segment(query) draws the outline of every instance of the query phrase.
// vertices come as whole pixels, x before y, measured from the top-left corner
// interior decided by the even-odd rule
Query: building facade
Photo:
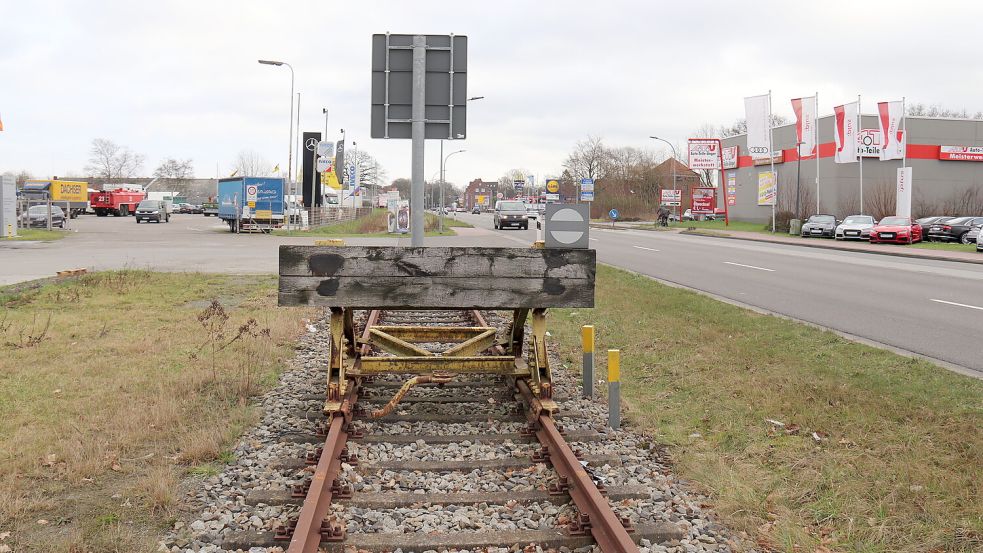
[[[796,133],[794,123],[773,129],[773,153],[778,186],[776,211],[796,212],[796,195],[802,216],[820,212],[840,216],[864,213],[880,218],[895,213],[897,168],[902,167],[902,160],[880,161],[878,157],[880,141],[877,115],[862,115],[860,136],[862,163],[835,163],[833,157],[835,148],[833,116],[818,118],[819,156],[805,156],[800,159],[796,152]],[[907,117],[906,122],[907,143],[905,164],[912,169],[912,217],[942,214],[977,215],[983,208],[983,122],[978,120]],[[728,206],[730,217],[737,220],[767,223],[771,217],[771,206],[758,205],[758,176],[770,169],[767,160],[753,160],[746,150],[746,134],[722,139],[723,148],[738,147],[736,168],[725,169],[723,188],[736,191]],[[953,147],[967,147],[966,152],[954,154],[948,151]],[[719,193],[717,206],[723,208],[724,193]]]
[[[470,182],[464,192],[464,204],[467,209],[471,209],[477,205],[481,206],[486,209],[494,206],[495,196],[499,185],[497,181],[484,181],[479,178]]]

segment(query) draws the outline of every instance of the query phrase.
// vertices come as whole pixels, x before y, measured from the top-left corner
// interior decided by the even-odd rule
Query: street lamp
[[[291,77],[290,107],[289,122],[288,153],[288,162],[287,169],[288,177],[287,181],[291,182],[292,174],[292,147],[294,134],[293,125],[293,118],[294,108],[293,104],[294,96],[294,70],[290,64],[282,61],[266,60],[258,60],[258,63],[265,65],[278,66],[286,66],[290,69]]]
[[[672,143],[662,138],[654,136],[650,136],[649,138],[664,142],[669,145],[673,153],[672,170],[672,190],[675,190],[676,182],[676,160],[678,156]],[[680,213],[679,220],[682,221],[682,209],[680,204],[679,209]]]
[[[466,150],[462,149],[451,153],[444,157],[441,162],[440,189],[440,199],[439,222],[439,232],[443,232],[443,215],[445,198],[444,200],[444,192],[445,168],[447,159],[456,154],[465,152]]]

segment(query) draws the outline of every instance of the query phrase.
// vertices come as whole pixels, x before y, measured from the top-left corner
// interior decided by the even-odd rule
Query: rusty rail
[[[344,399],[341,411],[332,416],[310,486],[292,532],[287,553],[317,553],[322,539],[343,539],[345,528],[329,525],[325,519],[328,513],[333,498],[338,488],[334,485],[341,467],[341,457],[346,445],[348,437],[347,427],[357,400],[358,386],[351,385]],[[363,339],[367,338],[369,329],[376,324],[380,315],[378,309],[370,312],[363,334]],[[364,345],[361,353],[367,353],[370,346]]]
[[[637,553],[638,547],[628,533],[628,521],[623,522],[614,512],[557,428],[549,412],[537,407],[540,403],[525,382],[517,381],[517,388],[530,409],[528,415],[538,440],[548,452],[548,460],[560,476],[561,490],[567,492],[580,512],[580,518],[573,523],[572,531],[589,531],[604,553]]]

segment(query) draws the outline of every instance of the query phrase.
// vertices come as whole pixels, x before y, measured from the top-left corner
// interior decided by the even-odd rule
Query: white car
[[[526,209],[527,217],[531,219],[537,219],[539,212],[535,205],[527,204]]]
[[[983,226],[979,230],[976,240],[976,252],[983,252]]]
[[[836,226],[834,236],[836,240],[869,240],[870,231],[876,223],[872,216],[860,215],[852,215],[846,217],[840,224]]]

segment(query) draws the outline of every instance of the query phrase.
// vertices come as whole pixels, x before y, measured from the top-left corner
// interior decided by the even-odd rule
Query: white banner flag
[[[882,140],[880,156],[881,160],[901,159],[905,157],[905,141],[901,127],[903,116],[903,101],[892,101],[892,102],[878,102],[878,116]]]
[[[912,167],[898,168],[897,171],[896,216],[910,217],[911,213],[912,181]]]
[[[797,142],[801,143],[799,151],[799,156],[812,156],[815,152],[816,147],[815,140],[815,128],[818,109],[816,96],[796,99],[791,100],[796,119],[796,124]]]
[[[852,163],[858,161],[857,152],[857,135],[858,103],[855,102],[834,107],[834,133],[835,147],[834,162],[839,163]]]
[[[744,98],[745,103],[747,132],[747,149],[753,159],[767,158],[771,151],[769,138],[771,109],[770,102],[770,94],[755,96]]]

